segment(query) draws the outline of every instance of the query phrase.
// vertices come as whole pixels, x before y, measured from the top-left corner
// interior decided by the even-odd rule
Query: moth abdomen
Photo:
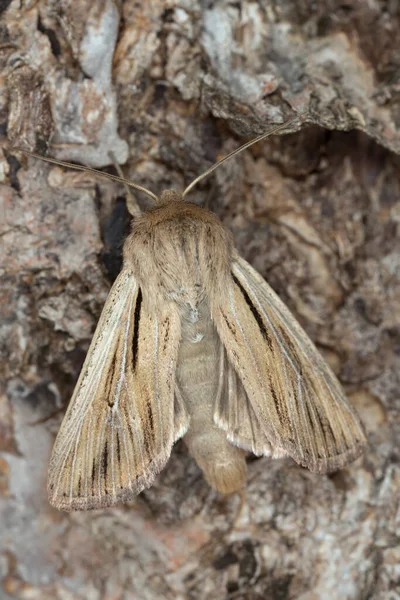
[[[226,494],[232,493],[239,490],[245,485],[247,469],[245,457],[246,452],[227,441],[225,434],[221,431],[217,439],[211,440],[205,437],[204,440],[199,440],[195,453],[191,448],[191,453],[195,456],[196,461],[202,470],[209,485],[221,493]],[[200,448],[203,442],[205,448]]]
[[[221,343],[211,317],[209,305],[206,300],[198,305],[195,319],[191,318],[191,312],[188,308],[182,319],[182,328],[177,367],[177,386],[190,419],[190,425],[183,439],[193,457],[202,470],[206,479],[213,488],[224,494],[239,490],[244,484],[246,476],[245,452],[229,442],[226,434],[214,420],[215,404],[221,385]]]

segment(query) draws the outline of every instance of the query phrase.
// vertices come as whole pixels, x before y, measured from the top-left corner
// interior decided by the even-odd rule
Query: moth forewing
[[[85,508],[89,487],[88,478],[92,475],[93,463],[97,456],[95,429],[99,423],[94,423],[93,398],[104,394],[104,386],[107,382],[107,376],[112,358],[115,353],[122,317],[126,312],[130,316],[130,306],[136,299],[138,288],[131,271],[124,269],[117,278],[110,292],[98,323],[76,386],[54,445],[49,467],[48,480],[48,493],[50,502],[57,508],[73,508],[81,504]],[[97,413],[104,416],[107,404],[103,408],[100,402]]]
[[[143,306],[141,291],[131,269],[125,267],[115,282],[106,302],[72,398],[55,443],[49,467],[48,488],[49,500],[56,508],[64,510],[100,508],[128,500],[152,483],[157,473],[162,469],[169,457],[174,438],[174,372],[180,335],[180,320],[175,310],[149,315]],[[188,422],[183,410],[180,417],[179,432],[184,432]]]
[[[258,456],[270,456],[276,458],[286,455],[288,453],[270,445],[260,422],[250,403],[248,395],[238,374],[232,363],[229,359],[224,345],[220,342],[223,358],[223,385],[221,391],[217,396],[214,405],[213,419],[217,426],[223,430],[230,442]]]
[[[257,422],[273,449],[282,454],[288,454],[298,462],[314,471],[325,472],[334,470],[353,460],[361,454],[365,441],[363,429],[357,415],[348,402],[338,381],[311,341],[283,303],[256,271],[245,261],[236,255],[232,265],[232,285],[225,302],[213,308],[214,320],[229,357],[240,378],[249,400],[249,419]],[[239,428],[236,434],[225,424],[228,436],[241,446],[242,432]]]

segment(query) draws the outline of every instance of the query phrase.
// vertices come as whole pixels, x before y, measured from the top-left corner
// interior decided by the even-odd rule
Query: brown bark
[[[241,2],[69,0],[0,2],[0,186],[1,218],[0,551],[0,598],[128,600],[228,598],[243,599],[354,599],[393,600],[400,596],[399,569],[399,410],[400,287],[399,282],[400,100],[399,10],[395,2]],[[287,460],[249,459],[248,482],[243,496],[223,497],[210,490],[185,448],[178,442],[167,467],[154,486],[129,506],[97,512],[66,515],[49,508],[45,491],[46,468],[53,439],[76,380],[104,299],[120,263],[118,252],[129,225],[121,186],[45,164],[9,150],[10,143],[96,167],[110,167],[109,150],[124,167],[126,176],[158,193],[171,186],[178,189],[243,141],[292,116],[297,111],[310,115],[296,133],[274,137],[226,163],[192,193],[192,200],[208,204],[234,233],[237,247],[281,295],[334,368],[367,427],[370,442],[364,458],[333,476],[317,476]],[[143,208],[149,201],[137,195]]]

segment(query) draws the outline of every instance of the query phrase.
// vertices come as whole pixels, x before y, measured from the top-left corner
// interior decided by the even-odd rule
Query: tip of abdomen
[[[216,457],[214,462],[213,462],[203,469],[204,475],[209,484],[215,489],[221,493],[228,494],[238,491],[244,486],[246,479],[246,467],[245,454],[241,452],[236,455],[234,460],[227,462],[222,462]]]

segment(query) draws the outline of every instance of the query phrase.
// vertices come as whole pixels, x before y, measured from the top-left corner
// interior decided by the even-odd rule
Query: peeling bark
[[[399,560],[400,433],[399,429],[400,255],[399,243],[400,151],[399,11],[396,3],[336,2],[189,2],[86,0],[0,2],[0,201],[1,205],[0,442],[0,598],[128,600],[231,598],[240,599],[393,600],[400,596]],[[86,174],[68,171],[23,157],[10,149],[10,144],[96,167],[111,167],[110,149],[130,179],[158,193],[168,186],[180,189],[218,158],[240,145],[244,137],[258,134],[301,111],[308,117],[291,128],[292,133],[273,137],[226,163],[192,193],[192,200],[209,205],[233,232],[237,247],[284,299],[335,370],[366,425],[370,443],[364,458],[331,476],[318,476],[289,461],[249,458],[248,484],[243,496],[223,497],[210,490],[182,444],[176,444],[168,466],[154,485],[129,506],[98,512],[66,515],[49,508],[44,488],[50,450],[111,282],[119,269],[121,244],[129,226],[122,187]],[[137,195],[143,209],[149,200]]]

